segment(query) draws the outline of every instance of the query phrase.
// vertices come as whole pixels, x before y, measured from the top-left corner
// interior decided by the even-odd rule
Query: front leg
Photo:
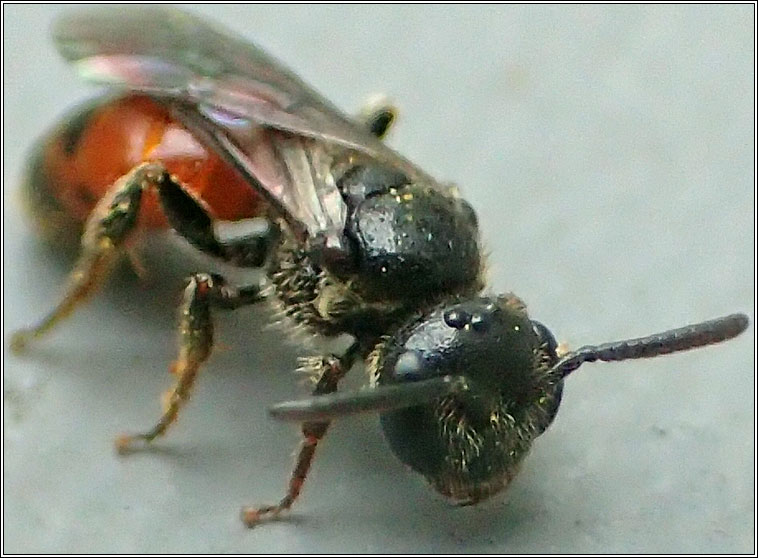
[[[300,444],[295,467],[291,475],[285,495],[278,504],[258,507],[244,507],[241,512],[241,519],[249,527],[253,527],[263,521],[276,518],[283,512],[289,510],[300,494],[314,458],[317,445],[324,436],[329,426],[330,422],[307,422],[302,425],[302,432],[303,438]],[[306,366],[317,375],[317,382],[312,395],[320,395],[335,392],[339,382],[350,369],[358,358],[364,356],[364,347],[356,340],[341,357],[333,355],[308,359]]]
[[[164,412],[158,421],[150,430],[139,434],[118,436],[116,446],[121,454],[135,449],[134,443],[149,442],[164,434],[167,429],[176,419],[181,408],[188,400],[200,367],[210,356],[213,344],[213,326],[211,312],[211,308],[233,309],[261,301],[259,286],[237,288],[227,285],[221,276],[201,273],[192,276],[185,291],[180,311],[179,336],[179,351],[177,359],[170,368],[176,379],[175,385],[164,394]]]

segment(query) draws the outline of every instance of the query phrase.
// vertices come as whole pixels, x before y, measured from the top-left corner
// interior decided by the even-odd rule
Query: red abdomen
[[[30,163],[30,168],[26,183],[26,194],[41,225],[50,233],[59,234],[61,227],[79,229],[99,200],[118,178],[140,163],[147,161],[160,161],[194,197],[202,202],[212,217],[219,220],[233,221],[260,216],[265,208],[262,198],[242,176],[215,153],[198,142],[190,131],[170,116],[168,108],[143,94],[114,99],[102,99],[91,104],[63,122],[43,139]],[[140,212],[140,225],[149,228],[165,228],[167,223],[154,192],[146,192]]]

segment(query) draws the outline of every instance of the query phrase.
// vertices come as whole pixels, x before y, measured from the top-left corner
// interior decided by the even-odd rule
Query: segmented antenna
[[[609,362],[652,357],[718,343],[736,337],[748,327],[748,317],[742,313],[727,316],[639,338],[602,344],[597,346],[584,346],[564,356],[547,374],[562,379],[586,362],[602,361]]]

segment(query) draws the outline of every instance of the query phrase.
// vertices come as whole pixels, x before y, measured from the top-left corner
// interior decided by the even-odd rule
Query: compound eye
[[[532,325],[535,333],[539,339],[541,345],[546,344],[549,352],[551,356],[555,357],[556,355],[557,343],[553,335],[544,325],[537,321],[532,320]]]
[[[473,228],[478,228],[478,218],[473,208],[469,203],[462,199],[459,199],[459,210],[461,214],[465,216],[466,220],[470,223]]]

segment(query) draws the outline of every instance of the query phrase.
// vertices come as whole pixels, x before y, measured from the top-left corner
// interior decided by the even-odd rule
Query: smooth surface
[[[275,330],[261,328],[270,318],[265,310],[219,316],[218,349],[174,431],[151,452],[122,459],[111,450],[118,432],[148,427],[158,417],[160,393],[170,384],[167,365],[174,356],[174,311],[183,273],[199,264],[152,263],[150,285],[142,286],[127,273],[24,359],[7,354],[8,332],[41,316],[52,305],[69,264],[39,246],[14,199],[26,151],[59,114],[92,93],[58,58],[44,32],[62,6],[4,5],[4,427],[4,552],[754,552],[754,325],[741,338],[724,345],[649,361],[587,365],[569,379],[555,424],[537,443],[507,495],[478,507],[451,508],[391,456],[374,417],[343,421],[330,433],[291,520],[246,530],[236,517],[241,504],[269,503],[280,497],[291,467],[297,429],[268,419],[266,406],[305,392],[294,375],[297,351]],[[492,290],[515,292],[527,302],[532,315],[573,346],[641,335],[738,311],[747,312],[754,324],[754,6],[648,6],[326,7],[322,6],[192,6],[261,43],[346,110],[355,111],[369,94],[382,91],[394,96],[403,113],[390,142],[437,177],[458,182],[479,215],[490,262]]]

